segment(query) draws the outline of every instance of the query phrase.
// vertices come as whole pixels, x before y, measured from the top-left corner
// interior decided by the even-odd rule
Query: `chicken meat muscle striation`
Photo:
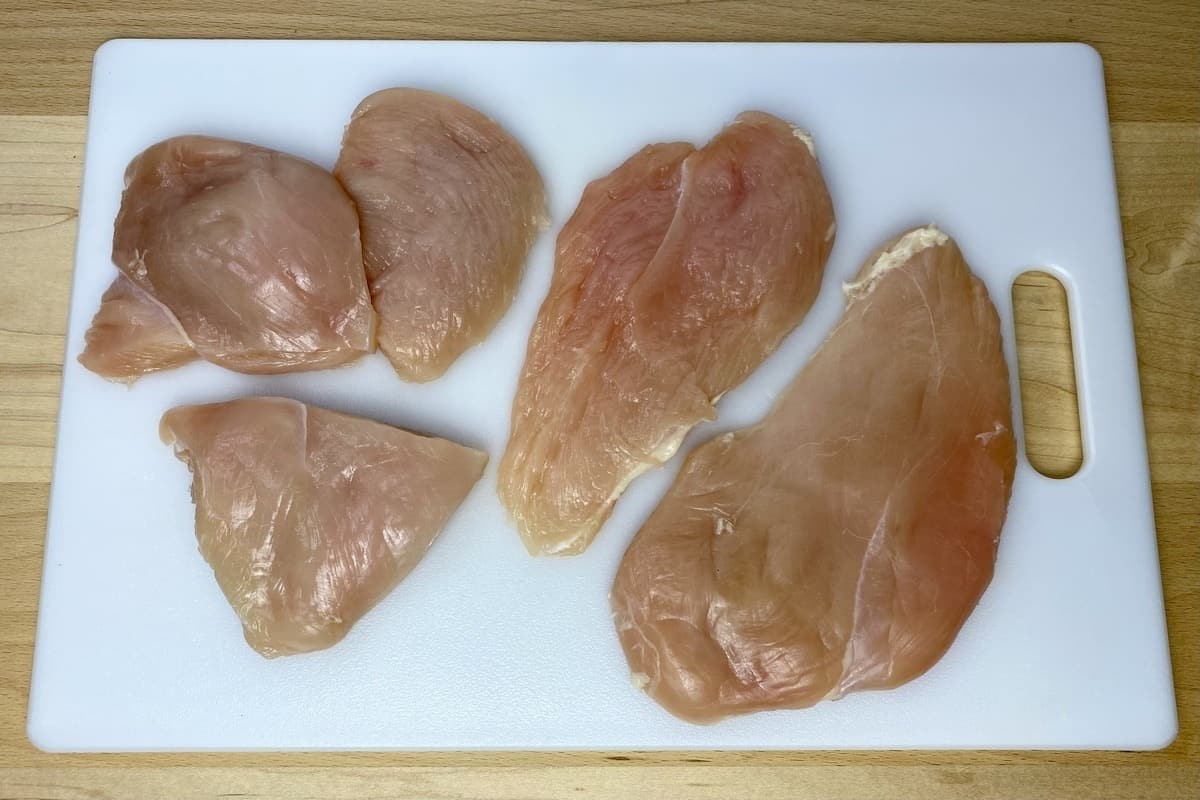
[[[79,357],[80,363],[93,372],[117,381],[130,382],[145,374],[172,368],[199,358],[173,314],[123,275],[119,275],[104,294],[100,306],[85,337],[85,350]]]
[[[416,565],[479,478],[488,458],[481,452],[440,438],[426,437],[380,423],[278,398],[250,398],[208,405],[176,407],[164,414],[159,435],[191,469],[198,546],[242,623],[246,640],[255,650],[268,657],[322,649],[338,643],[359,618],[393,589]]]
[[[990,581],[1015,469],[1009,381],[997,315],[984,285],[972,275],[955,243],[935,227],[913,230],[886,246],[846,289],[848,304],[841,322],[759,425],[718,437],[693,451],[673,486],[630,545],[618,569],[611,595],[615,622],[635,682],[668,711],[694,723],[765,709],[805,707],[852,691],[893,688],[923,674],[944,654]]]
[[[370,95],[357,107],[347,128],[334,172],[358,205],[363,238],[364,259],[375,308],[379,315],[379,345],[402,379],[427,382],[440,376],[465,350],[487,336],[513,300],[532,242],[547,222],[542,181],[529,156],[509,133],[483,114],[445,95],[408,88],[393,88]]]
[[[122,274],[106,293],[80,360],[85,366],[109,378],[126,381],[188,361],[187,352],[238,372],[269,373],[316,369],[347,363],[374,347],[374,316],[363,268],[357,218],[353,202],[330,173],[309,162],[254,145],[200,136],[184,136],[157,143],[135,158],[125,172],[126,185],[115,227],[112,259]]]
[[[746,378],[803,318],[817,294],[834,236],[834,212],[809,136],[785,122],[762,112],[744,112],[701,150],[682,143],[649,146],[585,189],[577,209],[558,237],[554,278],[532,331],[512,413],[510,439],[499,471],[499,493],[533,554],[574,554],[589,545],[627,485],[640,473],[669,459],[693,425],[713,418],[716,399]]]

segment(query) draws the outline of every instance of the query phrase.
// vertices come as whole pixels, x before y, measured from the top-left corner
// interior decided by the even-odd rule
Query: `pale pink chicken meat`
[[[669,459],[691,427],[715,416],[714,404],[723,393],[740,383],[804,317],[816,296],[835,234],[832,204],[807,134],[766,113],[746,112],[700,150],[681,143],[648,146],[605,177],[591,183],[558,238],[554,277],[532,331],[513,407],[510,437],[499,471],[499,494],[533,554],[574,554],[586,548],[606,520],[617,498],[638,474]]]
[[[697,723],[764,709],[805,707],[858,690],[892,688],[918,677],[943,656],[990,581],[1015,469],[1009,381],[997,315],[984,285],[971,273],[954,241],[929,226],[909,232],[879,251],[846,289],[848,307],[841,322],[759,425],[719,437],[692,451],[675,483],[624,554],[611,593],[615,624],[636,684],[672,714]]]
[[[115,380],[132,381],[145,374],[175,367],[195,360],[198,356],[173,314],[127,278],[121,274],[104,293],[101,304],[86,334],[85,349],[78,359],[87,369]]]
[[[115,227],[112,258],[121,275],[105,295],[80,360],[85,366],[111,379],[126,380],[183,363],[186,352],[241,373],[268,373],[315,369],[344,364],[373,349],[374,317],[362,262],[357,215],[352,201],[331,174],[310,162],[254,145],[201,136],[185,136],[162,141],[135,157],[125,172],[126,185]]]
[[[488,459],[485,453],[442,439],[423,436],[374,421],[330,411],[288,399],[260,397],[206,405],[176,407],[162,416],[160,435],[192,472],[192,495],[196,508],[196,535],[201,553],[214,571],[218,584],[240,619],[247,642],[262,655],[272,657],[326,648],[340,641],[359,618],[383,598],[415,567],[479,478]]]
[[[543,186],[534,164],[513,136],[480,112],[446,96],[410,88],[393,88],[370,95],[354,109],[334,172],[357,203],[363,238],[364,260],[375,307],[379,315],[379,345],[402,379],[427,382],[440,376],[467,349],[487,336],[512,302],[534,239],[547,222]]]

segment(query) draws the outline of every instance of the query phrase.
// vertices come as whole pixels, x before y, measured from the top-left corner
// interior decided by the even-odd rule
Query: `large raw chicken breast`
[[[499,492],[529,551],[536,554],[573,554],[586,548],[609,515],[616,500],[637,475],[668,460],[693,425],[715,417],[714,404],[723,393],[740,383],[804,317],[818,292],[834,235],[833,207],[807,134],[766,113],[746,112],[701,149],[680,143],[649,146],[585,189],[577,209],[558,237],[554,278],[534,326],[513,407],[510,439],[499,470]]]
[[[888,245],[865,265],[856,282],[846,287],[848,306],[839,325],[759,425],[714,439],[691,453],[673,487],[627,549],[610,594],[616,626],[636,684],[674,715],[697,722],[764,709],[805,707],[852,691],[896,687],[924,673],[945,653],[991,579],[1015,469],[1009,378],[995,309],[983,284],[972,275],[955,243],[934,227],[913,230]]]

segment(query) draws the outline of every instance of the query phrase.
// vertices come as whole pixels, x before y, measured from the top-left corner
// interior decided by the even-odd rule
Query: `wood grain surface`
[[[390,5],[348,0],[294,2],[288,12],[237,2],[20,2],[0,0],[0,580],[0,798],[392,797],[469,798],[783,797],[862,798],[1200,798],[1200,4],[1192,0],[1138,4],[1107,0],[1016,0],[1006,3],[912,2],[900,7],[865,2],[649,1],[520,0],[505,3],[417,1]],[[78,199],[90,60],[97,45],[112,36],[208,37],[798,40],[1085,41],[1097,46],[1105,62],[1179,713],[1181,734],[1172,746],[1157,753],[574,753],[46,755],[29,746],[24,728]],[[1041,393],[1069,411],[1075,402],[1069,364],[1061,356],[1066,324],[1044,281],[1032,276],[1013,289],[1020,310],[1022,367],[1032,367]],[[1061,464],[1075,458],[1071,415],[1051,402],[1030,431],[1030,456]]]

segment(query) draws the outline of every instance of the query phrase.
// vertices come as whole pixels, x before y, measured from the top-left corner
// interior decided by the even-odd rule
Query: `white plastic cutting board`
[[[78,245],[29,719],[30,739],[48,750],[607,748],[1157,748],[1174,738],[1176,724],[1126,280],[1100,59],[1079,45],[1017,46],[170,41],[114,41],[95,56]],[[114,271],[108,256],[125,164],[144,147],[167,136],[195,132],[249,140],[332,165],[348,115],[362,96],[395,84],[446,91],[493,116],[525,143],[546,179],[556,231],[589,182],[648,142],[681,139],[702,143],[744,108],[766,109],[812,130],[835,204],[839,231],[822,293],[807,320],[748,381],[721,401],[719,422],[695,430],[682,448],[757,419],[834,324],[843,307],[839,286],[877,245],[908,226],[936,221],[955,237],[1000,309],[1012,374],[1016,376],[1009,284],[1025,268],[1046,267],[1064,278],[1072,308],[1086,453],[1083,469],[1068,481],[1046,480],[1020,461],[993,583],[947,656],[922,678],[894,691],[857,695],[808,710],[762,713],[700,728],[673,719],[633,687],[608,614],[608,585],[625,546],[682,461],[636,482],[587,554],[563,560],[529,558],[495,497],[495,471],[527,334],[551,274],[553,232],[538,241],[516,303],[491,337],[434,384],[406,386],[378,353],[345,370],[252,378],[200,363],[142,380],[131,389],[104,381],[77,365],[85,330]],[[330,651],[269,661],[251,651],[194,542],[188,471],[157,438],[158,418],[167,407],[257,393],[286,395],[465,441],[493,454],[485,477],[413,575]]]

